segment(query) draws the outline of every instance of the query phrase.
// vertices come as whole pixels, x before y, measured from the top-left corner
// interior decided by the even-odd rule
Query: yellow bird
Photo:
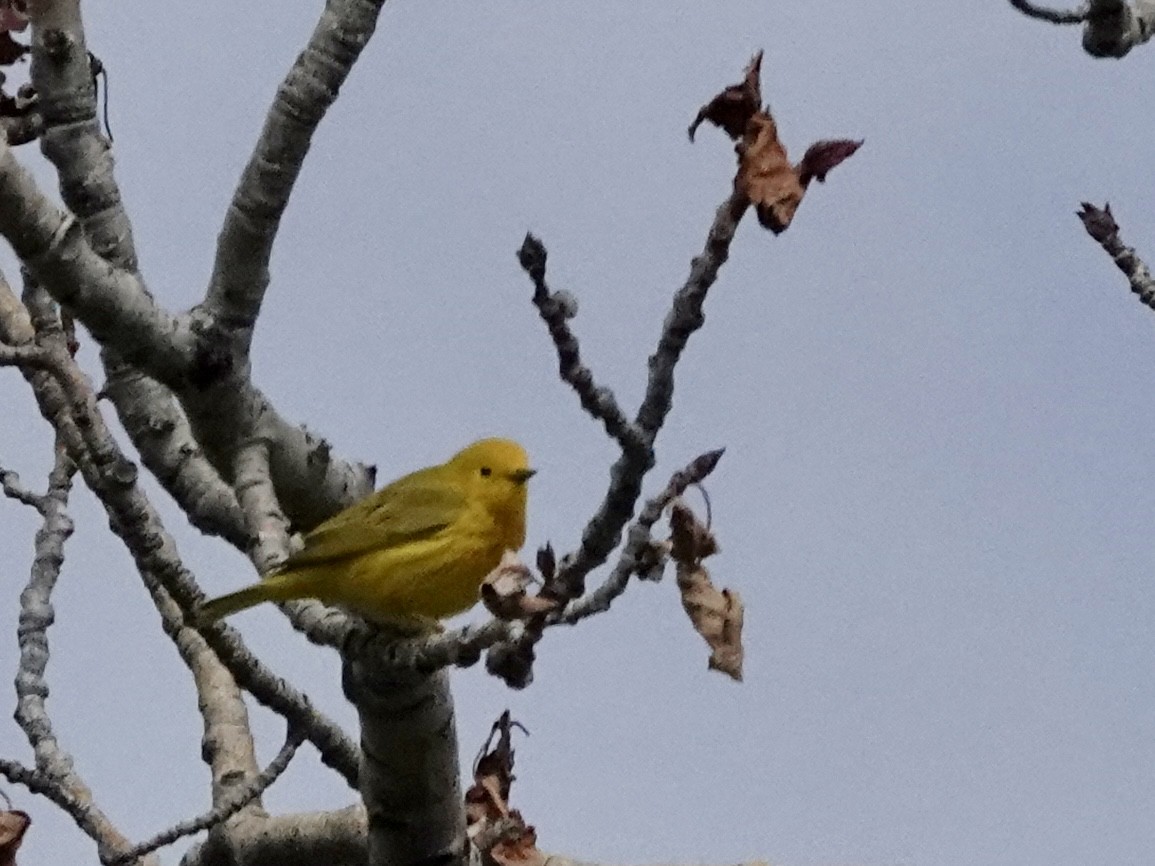
[[[526,483],[533,474],[524,448],[509,439],[489,438],[471,444],[444,463],[419,470],[394,481],[319,525],[306,536],[304,547],[258,583],[205,603],[200,610],[200,621],[209,622],[266,601],[312,598],[348,609],[372,620],[384,622],[439,620],[471,608],[478,600],[481,581],[499,562],[505,550],[519,550],[525,539]]]

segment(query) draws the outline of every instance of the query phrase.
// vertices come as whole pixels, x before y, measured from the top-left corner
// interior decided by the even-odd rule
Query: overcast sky
[[[533,733],[520,743],[513,802],[536,827],[542,848],[610,863],[771,861],[790,866],[1068,866],[1155,863],[1155,544],[1155,320],[1073,215],[1081,200],[1111,201],[1126,238],[1155,260],[1155,130],[1148,102],[1155,50],[1142,48],[1123,61],[1093,61],[1081,52],[1078,31],[1025,20],[1004,2],[503,2],[392,3],[315,143],[282,227],[254,352],[255,377],[285,415],[330,438],[343,456],[379,463],[381,480],[442,459],[479,435],[506,434],[524,442],[541,472],[532,483],[528,544],[570,549],[603,492],[614,448],[557,377],[554,354],[514,255],[527,229],[547,244],[551,284],[579,297],[575,327],[594,373],[633,409],[664,313],[730,184],[733,146],[713,127],[688,144],[684,130],[702,102],[738,78],[754,49],[765,48],[763,91],[795,158],[818,137],[866,138],[862,150],[811,192],[783,237],[744,222],[682,365],[650,492],[693,455],[725,444],[727,453],[709,484],[721,550],[712,572],[747,600],[745,684],[706,671],[706,651],[683,617],[673,583],[634,586],[612,613],[544,640],[531,688],[515,694],[477,668],[453,674],[463,761],[468,762],[505,706]],[[221,218],[276,86],[311,30],[321,3],[151,3],[88,4],[89,44],[109,68],[117,169],[148,281],[161,302],[182,310],[203,296]],[[76,491],[77,526],[56,598],[49,704],[60,738],[114,820],[136,840],[208,807],[195,693],[130,564],[88,491]],[[340,694],[336,656],[306,644],[270,609],[235,619],[256,650],[353,731],[356,715]],[[26,385],[10,370],[0,378],[0,461],[39,488],[52,454]],[[0,661],[14,673],[17,595],[28,573],[35,514],[0,502]],[[93,846],[45,801],[5,788],[34,818],[21,863],[95,862]],[[306,749],[265,800],[274,812],[345,806],[354,795]],[[187,563],[214,594],[252,579],[246,559],[196,534],[158,493]],[[270,759],[284,734],[280,720],[256,711],[259,756]],[[30,759],[19,729],[0,724],[0,754]]]

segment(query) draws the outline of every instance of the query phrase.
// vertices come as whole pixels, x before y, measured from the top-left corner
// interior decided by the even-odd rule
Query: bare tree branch
[[[577,392],[582,406],[590,415],[603,423],[609,435],[618,441],[623,451],[645,451],[647,447],[644,434],[632,423],[619,406],[611,389],[596,384],[591,371],[581,361],[579,344],[567,321],[576,315],[577,301],[567,292],[550,292],[545,279],[546,251],[540,240],[528,233],[518,253],[519,262],[534,283],[533,301],[548,329],[558,355],[560,377]]]
[[[644,447],[624,447],[621,455],[611,468],[609,488],[600,506],[585,527],[579,548],[561,559],[554,580],[564,602],[584,595],[586,576],[604,562],[621,541],[622,531],[633,515],[645,475],[654,465],[653,444],[673,404],[674,370],[691,335],[704,325],[703,305],[708,291],[729,254],[729,248],[738,224],[750,203],[737,189],[717,210],[702,254],[692,259],[690,276],[674,296],[672,306],[665,319],[656,350],[649,359],[649,375],[646,391],[632,426],[641,431]],[[545,619],[522,633],[518,640],[495,645],[489,651],[486,668],[515,688],[523,688],[532,681],[533,646],[541,636]],[[537,286],[544,286],[545,251],[535,239],[529,239],[529,247],[523,246],[522,263]],[[611,594],[622,577],[614,576],[607,593]]]
[[[99,342],[127,349],[125,356],[136,363],[147,358],[147,367],[168,378],[179,379],[191,365],[193,344],[188,327],[157,306],[138,277],[129,271],[113,268],[92,249],[75,217],[58,209],[41,193],[31,175],[17,162],[11,148],[0,140],[0,234],[6,238],[25,267],[60,302],[81,319]]]
[[[43,516],[48,504],[46,496],[34,493],[25,487],[16,472],[7,469],[0,466],[0,488],[7,497],[35,509]]]
[[[58,170],[60,191],[67,208],[78,217],[97,254],[116,266],[137,273],[137,257],[131,227],[114,174],[109,141],[102,135],[96,115],[96,99],[78,3],[74,0],[58,0],[39,4],[35,15],[31,76],[38,95],[37,107],[44,103],[48,126],[40,149]],[[188,425],[186,417],[168,389],[121,359],[116,352],[106,347],[100,352],[107,376],[104,393],[112,399],[121,421],[146,465],[177,502],[195,527],[207,533],[221,536],[243,550],[246,538],[234,495],[205,458]]]
[[[359,788],[368,814],[370,864],[442,863],[446,866],[463,866],[468,852],[452,699],[446,670],[427,675],[412,672],[385,672],[370,659],[368,663],[346,657],[343,669],[343,685],[346,696],[355,704],[361,723],[362,758]]]
[[[235,834],[228,841],[229,849],[219,837],[212,835],[203,843],[191,849],[181,860],[181,866],[216,866],[222,862],[242,864],[246,866],[315,866],[320,863],[329,866],[365,866],[368,860],[367,845],[368,828],[364,806],[358,804],[337,811],[290,814],[272,817]]]
[[[1085,2],[1075,9],[1070,11],[1053,10],[1036,4],[1027,0],[1009,0],[1011,5],[1029,17],[1057,24],[1076,24],[1086,21],[1088,13],[1089,4]]]
[[[286,735],[285,741],[278,753],[266,768],[257,776],[249,781],[241,788],[235,789],[211,810],[195,818],[180,823],[135,846],[113,859],[108,866],[121,866],[185,837],[214,827],[225,822],[256,799],[276,781],[288,766],[303,738],[291,728]]]
[[[1141,303],[1155,310],[1155,282],[1149,269],[1132,248],[1124,245],[1120,237],[1119,228],[1107,203],[1102,210],[1084,201],[1081,210],[1077,213],[1088,233],[1112,258],[1118,268],[1123,272]]]
[[[85,395],[86,380],[62,346],[56,346],[54,373],[33,373],[29,377],[42,412],[69,445],[70,454],[83,456],[86,449],[93,459],[78,463],[90,488],[96,493],[109,515],[111,527],[125,543],[142,576],[152,575],[181,608],[182,618],[200,604],[204,596],[177,556],[175,545],[149,501],[136,483],[136,466],[125,457],[104,424],[91,393]],[[321,752],[322,761],[340,772],[355,787],[358,768],[358,751],[338,727],[313,708],[307,698],[268,670],[246,647],[235,631],[222,625],[204,629],[202,635],[242,688],[296,726]],[[9,317],[0,316],[0,337],[13,344],[31,340],[31,324],[20,321],[10,297],[11,291],[0,285],[0,312],[10,311]],[[78,425],[72,415],[81,415],[83,423]]]
[[[289,525],[278,501],[272,481],[268,440],[254,438],[243,446],[237,455],[234,484],[241,507],[246,518],[252,543],[248,552],[259,574],[267,574],[281,564],[290,553]],[[313,643],[337,647],[344,642],[350,620],[346,615],[317,601],[304,600],[278,604],[295,629],[304,633]]]
[[[329,0],[309,41],[280,86],[260,136],[236,190],[219,237],[216,258],[204,307],[211,323],[205,334],[237,340],[239,353],[247,356],[256,319],[269,281],[268,267],[277,229],[317,127],[337,97],[338,92],[373,33],[385,0]]]
[[[187,417],[169,389],[120,359],[113,351],[101,350],[107,377],[102,393],[111,399],[121,422],[141,457],[143,464],[173,498],[194,527],[207,534],[221,537],[238,549],[245,550],[249,539],[243,515],[237,502],[235,493],[205,456],[191,429]]]
[[[38,109],[21,115],[0,117],[0,130],[10,146],[15,147],[35,141],[43,132],[43,118]]]
[[[271,477],[269,461],[269,442],[255,437],[240,448],[235,461],[234,485],[239,503],[247,521],[252,546],[251,557],[260,574],[264,574],[279,566],[289,555],[289,526],[276,496]]]
[[[80,0],[40,0],[29,5],[32,28],[32,60],[30,74],[44,126],[40,150],[59,172],[60,190],[66,206],[80,221],[97,255],[132,274],[138,271],[132,229],[115,177],[110,142],[103,136],[98,118],[93,75],[80,10]]]
[[[1082,42],[1085,51],[1092,56],[1102,58],[1122,58],[1134,48],[1147,42],[1155,32],[1155,2],[1148,0],[1088,0],[1072,11],[1059,11],[1035,3],[1030,0],[1010,0],[1011,5],[1029,17],[1057,24],[1084,24]]]
[[[73,767],[72,759],[56,738],[45,703],[48,690],[45,674],[50,655],[47,633],[55,618],[51,599],[64,559],[64,543],[73,532],[73,523],[66,510],[75,466],[62,449],[58,449],[46,492],[38,501],[43,523],[35,538],[35,555],[29,580],[21,595],[18,633],[19,659],[15,684],[17,700],[15,719],[27,738],[35,757],[36,770],[27,770],[12,762],[4,762],[5,775],[50,798],[69,814],[80,829],[96,842],[102,856],[125,850],[129,843],[97,805],[90,789]]]
[[[608,610],[616,598],[623,593],[632,574],[644,573],[646,552],[654,542],[651,535],[652,528],[668,505],[690,486],[701,482],[714,470],[725,449],[720,449],[703,454],[672,476],[666,487],[656,496],[647,501],[638,518],[630,527],[626,543],[612,572],[602,584],[592,591],[568,604],[558,615],[549,617],[547,621],[574,624],[592,615]]]
[[[719,207],[707,237],[703,253],[692,261],[690,276],[674,297],[672,306],[665,319],[657,348],[649,361],[650,371],[646,391],[634,423],[645,432],[649,446],[644,453],[625,450],[612,467],[610,485],[604,500],[584,530],[580,547],[571,558],[564,558],[559,568],[559,580],[578,587],[590,571],[603,563],[620,541],[623,528],[632,515],[644,476],[653,465],[652,444],[672,405],[674,369],[690,336],[704,324],[703,303],[729,253],[729,246],[747,204],[745,198],[735,192]]]

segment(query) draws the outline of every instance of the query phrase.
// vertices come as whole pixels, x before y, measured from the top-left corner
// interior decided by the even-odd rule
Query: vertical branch
[[[369,821],[369,862],[374,865],[438,863],[448,866],[464,866],[468,855],[453,706],[447,672],[441,671],[428,676],[407,672],[389,673],[368,662],[346,658],[343,680],[346,695],[356,705],[361,722],[362,763],[359,784]]]

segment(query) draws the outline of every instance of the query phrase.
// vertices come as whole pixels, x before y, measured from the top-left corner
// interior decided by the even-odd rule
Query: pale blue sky
[[[587,859],[724,863],[755,856],[791,866],[1066,866],[1155,863],[1155,592],[1149,516],[1155,511],[1155,321],[1073,216],[1080,200],[1111,201],[1126,237],[1155,259],[1155,129],[1147,102],[1155,51],[1141,49],[1123,61],[1093,61],[1080,52],[1078,33],[1024,20],[1005,3],[503,2],[392,3],[316,143],[285,220],[255,347],[255,376],[285,414],[330,437],[344,456],[378,462],[382,480],[444,457],[480,434],[517,436],[542,470],[533,483],[528,544],[570,549],[603,490],[614,449],[563,384],[514,254],[527,229],[549,248],[551,283],[578,295],[576,327],[590,366],[632,408],[661,319],[730,184],[732,144],[713,128],[689,145],[684,130],[701,103],[737,78],[754,49],[766,48],[763,89],[795,158],[817,137],[865,137],[864,149],[809,193],[791,230],[777,238],[744,223],[678,374],[676,401],[649,490],[703,449],[729,448],[709,485],[721,548],[712,571],[746,598],[747,681],[740,687],[705,669],[705,651],[685,621],[672,583],[635,586],[610,615],[544,641],[531,689],[515,694],[477,668],[453,675],[466,762],[505,706],[533,732],[519,747],[514,803],[537,828],[541,847]],[[162,302],[181,309],[202,296],[222,215],[274,89],[313,25],[320,3],[119,3],[89,5],[90,44],[109,68],[117,166],[148,281]],[[111,816],[136,839],[207,807],[194,693],[123,553],[86,490],[79,493],[53,630],[50,707],[61,737]],[[340,695],[336,658],[303,642],[269,610],[236,619],[256,649],[352,730],[356,716]],[[39,486],[51,455],[29,393],[12,372],[0,378],[0,460]],[[32,513],[0,503],[1,660],[13,671],[16,598],[31,556]],[[35,818],[21,862],[94,862],[92,846],[42,801],[8,790]],[[277,811],[343,806],[352,794],[306,750],[266,800]],[[165,502],[186,560],[213,593],[250,579],[247,561],[189,530]],[[261,757],[280,746],[281,723],[257,712]],[[28,758],[19,730],[0,724],[0,753]]]

